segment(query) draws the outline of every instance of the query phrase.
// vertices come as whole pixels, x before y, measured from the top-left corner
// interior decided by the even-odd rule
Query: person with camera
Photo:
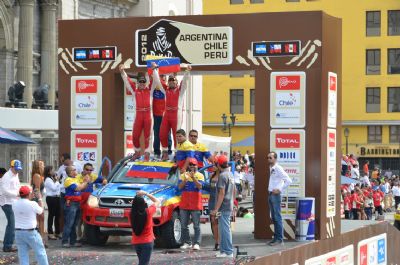
[[[194,158],[188,158],[189,166],[187,171],[180,175],[180,179],[178,183],[178,188],[182,191],[181,195],[180,210],[180,214],[182,229],[182,240],[183,244],[180,249],[185,249],[192,248],[192,241],[189,234],[189,230],[188,225],[191,217],[195,234],[193,242],[193,250],[200,250],[201,237],[200,222],[200,218],[203,207],[202,202],[202,195],[201,191],[204,183],[204,175],[197,171],[198,161]]]
[[[44,215],[43,209],[36,201],[32,201],[33,195],[29,186],[22,186],[19,190],[20,199],[13,202],[12,204],[12,208],[15,214],[15,236],[18,252],[19,264],[24,265],[29,265],[29,251],[31,248],[34,252],[38,265],[48,265],[48,261],[46,251],[41,236],[38,231],[37,224],[38,226],[37,215]]]
[[[60,237],[60,225],[59,221],[60,217],[60,192],[61,186],[59,176],[55,174],[52,166],[46,166],[44,170],[44,178],[45,176],[44,184],[46,191],[46,202],[48,209],[47,229],[48,235],[48,240],[55,240]],[[55,229],[53,231],[53,224]]]
[[[156,208],[160,206],[160,201],[152,195],[144,191],[139,190],[136,194],[132,202],[130,217],[132,230],[133,230],[131,242],[135,248],[139,261],[138,265],[145,265],[149,264],[154,244],[155,237],[153,231],[153,216],[156,212]],[[152,205],[148,206],[143,196],[147,196],[153,203]]]

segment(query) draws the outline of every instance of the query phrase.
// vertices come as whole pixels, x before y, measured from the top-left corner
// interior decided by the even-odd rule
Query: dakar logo
[[[169,41],[168,43],[166,32],[164,27],[159,27],[156,31],[156,39],[152,44],[153,47],[155,52],[151,51],[150,50],[151,55],[156,55],[155,51],[156,52],[159,52],[164,55],[168,57],[172,57],[172,52],[168,50],[171,46],[172,45]],[[166,55],[165,53],[166,51]]]
[[[97,91],[97,80],[76,80],[76,92],[79,93],[96,93]]]

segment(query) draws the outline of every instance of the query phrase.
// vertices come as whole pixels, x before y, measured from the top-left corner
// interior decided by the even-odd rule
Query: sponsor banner
[[[327,132],[327,212],[326,214],[328,218],[336,215],[336,129],[328,129]]]
[[[128,89],[125,89],[124,96],[124,129],[132,131],[134,118],[136,114],[135,104],[133,100],[133,96],[131,94]]]
[[[71,156],[73,160],[79,162],[82,166],[86,163],[90,163],[94,165],[95,170],[99,169],[102,159],[102,132],[99,130],[71,130]]]
[[[308,259],[305,261],[305,265],[354,265],[354,247],[353,245],[349,245],[345,247],[319,256]]]
[[[358,243],[358,254],[357,265],[387,265],[387,237],[386,233],[384,233],[379,235],[363,240]]]
[[[337,75],[336,73],[328,72],[328,120],[327,118],[328,123],[328,127],[332,128],[336,128],[337,112]]]
[[[77,95],[75,99],[76,104],[75,107],[78,110],[96,110],[97,108],[97,95]]]
[[[306,99],[305,95],[306,91],[306,77],[305,72],[272,72],[270,78],[270,92],[271,128],[301,128],[305,127],[305,111]]]
[[[233,38],[232,27],[228,26],[222,27],[204,27],[191,24],[162,19],[146,29],[137,30],[135,36],[136,66],[146,66],[146,55],[169,57],[179,57],[181,62],[194,65],[227,65],[232,63],[232,50]]]
[[[287,92],[289,93],[277,93],[276,96],[276,107],[300,107],[300,98],[301,94],[299,93],[293,93]]]
[[[100,129],[102,126],[102,76],[71,76],[71,128],[76,129]]]
[[[132,137],[132,132],[130,131],[125,131],[124,134],[124,152],[125,156],[132,155],[134,154],[134,151]]]
[[[293,182],[291,184],[282,194],[282,217],[285,219],[295,219],[296,205],[296,198],[305,196],[305,130],[295,130],[275,129],[271,131],[270,136],[271,150],[274,150],[277,154],[277,161],[289,175]]]

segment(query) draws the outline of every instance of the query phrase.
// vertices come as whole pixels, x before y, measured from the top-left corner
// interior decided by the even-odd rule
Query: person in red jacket
[[[165,94],[166,98],[166,107],[162,121],[160,131],[160,138],[162,149],[162,160],[168,160],[168,135],[172,132],[173,136],[177,130],[181,128],[182,120],[182,116],[184,95],[186,91],[187,87],[187,80],[192,66],[188,65],[182,81],[178,87],[177,78],[173,75],[168,76],[168,84],[162,84],[159,80],[158,75],[154,82],[157,82],[156,86]],[[176,139],[174,139],[174,149],[177,145]]]
[[[126,87],[131,93],[133,97],[133,103],[135,111],[134,118],[132,134],[133,145],[135,151],[133,159],[139,158],[141,152],[140,143],[140,137],[143,131],[144,136],[145,150],[144,149],[145,160],[149,160],[150,156],[150,148],[152,124],[153,120],[152,119],[151,108],[153,92],[155,85],[152,81],[150,87],[146,85],[147,80],[143,73],[138,75],[138,82],[133,82],[128,76],[124,70],[124,65],[121,64],[119,67],[120,73]],[[155,75],[159,81],[158,70],[154,68],[153,73],[153,80]],[[155,65],[152,66],[155,68]]]
[[[154,244],[155,237],[153,231],[153,216],[156,212],[156,208],[160,206],[160,201],[152,195],[144,191],[138,191],[132,202],[130,217],[131,225],[133,231],[131,243],[134,245],[139,261],[138,265],[145,265],[149,264]],[[143,196],[147,196],[154,203],[150,206],[148,206]]]
[[[375,213],[379,213],[379,215],[383,215],[383,211],[382,206],[381,204],[384,198],[384,194],[383,196],[382,193],[379,189],[375,189],[373,193],[373,200],[375,209]]]

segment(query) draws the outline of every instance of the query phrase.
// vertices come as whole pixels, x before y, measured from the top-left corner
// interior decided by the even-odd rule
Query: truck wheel
[[[176,248],[180,246],[181,236],[181,223],[178,211],[174,211],[172,215],[172,216],[171,220],[164,224],[161,228],[161,235],[162,243],[163,247],[168,248]]]
[[[100,246],[105,245],[108,239],[108,235],[105,235],[100,232],[100,228],[98,226],[88,225],[90,224],[85,224],[85,232],[87,240],[90,245]]]

